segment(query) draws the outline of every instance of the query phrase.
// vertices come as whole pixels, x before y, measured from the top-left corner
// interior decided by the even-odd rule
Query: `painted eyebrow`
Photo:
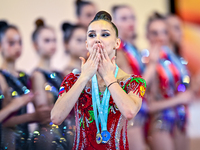
[[[92,30],[88,31],[88,33],[93,32],[95,32],[95,30]]]
[[[111,31],[105,29],[101,31],[106,31],[110,32]]]
[[[93,32],[95,32],[95,30],[92,30],[88,31],[88,33]],[[106,31],[111,32],[108,30],[104,29],[101,31],[108,32]]]

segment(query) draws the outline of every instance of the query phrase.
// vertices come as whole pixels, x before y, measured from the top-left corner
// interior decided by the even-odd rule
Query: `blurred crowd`
[[[52,150],[71,150],[73,146],[74,136],[76,127],[75,122],[74,112],[72,111],[62,124],[58,126],[51,123],[50,113],[53,106],[57,99],[61,84],[64,77],[71,72],[81,72],[81,61],[79,57],[87,58],[89,54],[86,48],[87,27],[98,11],[98,7],[91,1],[84,1],[78,0],[75,5],[76,9],[77,23],[73,24],[69,22],[62,23],[60,32],[63,32],[63,43],[65,50],[65,54],[69,56],[69,62],[63,71],[52,70],[50,66],[50,61],[56,51],[56,43],[57,41],[54,28],[46,23],[40,18],[35,21],[35,29],[32,33],[32,41],[34,48],[38,53],[39,59],[37,66],[30,75],[16,69],[15,65],[22,52],[23,40],[20,33],[20,29],[15,25],[10,24],[4,20],[0,20],[0,51],[3,59],[0,68],[0,144],[1,150]],[[187,68],[187,62],[182,56],[182,41],[183,35],[180,18],[173,14],[164,15],[157,12],[152,13],[147,20],[145,29],[146,33],[146,39],[150,45],[146,49],[138,50],[135,40],[137,39],[137,27],[136,23],[137,17],[132,7],[125,5],[116,5],[112,7],[112,18],[114,23],[118,29],[121,42],[120,48],[117,51],[117,65],[124,71],[130,74],[140,75],[147,81],[147,90],[140,110],[133,120],[129,120],[127,135],[128,133],[129,150],[145,150],[149,149],[156,150],[189,150],[189,140],[186,133],[188,117],[188,106],[196,97],[199,91],[200,79],[198,75],[191,77],[189,70]],[[29,128],[31,123],[35,123],[35,127]],[[34,107],[34,111],[30,112],[28,111]]]

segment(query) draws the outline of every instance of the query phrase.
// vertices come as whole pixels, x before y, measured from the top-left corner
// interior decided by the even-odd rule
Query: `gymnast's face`
[[[115,54],[115,50],[119,48],[120,44],[120,40],[117,36],[116,38],[116,32],[111,23],[108,22],[103,20],[99,20],[91,23],[88,28],[87,34],[86,47],[89,51],[90,54],[94,49],[93,50],[93,46],[99,43],[103,45],[104,48],[107,52],[110,58],[112,58]]]
[[[76,28],[73,32],[70,39],[68,43],[65,44],[65,46],[66,50],[70,52],[70,54],[74,57],[81,57],[79,56],[86,58],[87,56],[88,51],[87,50],[85,45],[86,37],[86,29],[81,27],[80,28]]]
[[[86,5],[81,8],[81,12],[79,16],[78,15],[78,20],[79,24],[83,25],[83,26],[87,27],[94,17],[97,11],[96,12],[96,8],[95,5],[91,4],[87,5]]]
[[[22,45],[21,36],[18,30],[11,28],[7,30],[3,36],[0,46],[3,57],[8,60],[12,61],[16,60],[19,56],[20,57],[22,50]]]
[[[118,8],[115,13],[114,16],[114,22],[117,27],[118,28],[120,37],[129,38],[130,40],[130,38],[134,39],[136,35],[136,17],[134,11],[129,7],[121,7],[123,8]]]
[[[156,20],[154,21],[153,21],[149,24],[148,29],[147,37],[151,45],[157,44],[162,45],[167,45],[169,41],[168,31],[166,22],[163,20]]]
[[[39,54],[43,57],[50,57],[55,53],[56,49],[56,37],[54,32],[53,29],[48,28],[44,28],[46,29],[42,29],[39,33],[36,41],[34,44],[35,44],[35,47]]]
[[[168,30],[169,32],[170,42],[172,42],[174,44],[180,44],[182,40],[183,34],[181,26],[181,22],[179,18],[176,16],[169,16],[167,19]]]

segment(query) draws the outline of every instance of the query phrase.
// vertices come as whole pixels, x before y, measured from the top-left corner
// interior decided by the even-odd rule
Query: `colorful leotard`
[[[108,130],[111,134],[111,138],[108,143],[104,144],[97,144],[96,141],[96,135],[97,129],[96,127],[92,104],[92,99],[91,88],[89,87],[85,87],[80,96],[77,102],[76,102],[74,110],[75,110],[76,124],[76,132],[73,150],[86,150],[84,149],[91,150],[126,150],[128,149],[127,132],[127,122],[126,118],[122,115],[117,106],[114,102],[111,95],[109,105],[109,110],[107,126]],[[143,97],[145,92],[146,86],[146,82],[141,78],[137,76],[133,75],[129,76],[131,77],[126,78],[123,82],[123,80],[118,80],[119,85],[120,85],[125,92],[128,93],[131,91],[137,94],[141,97]],[[59,95],[61,96],[64,92],[68,92],[73,85],[77,80],[81,74],[77,74],[71,73],[66,76],[61,85]],[[100,98],[104,97],[103,96],[101,91],[100,94]]]
[[[59,72],[55,71],[51,72],[46,71],[38,68],[38,69],[35,70],[40,72],[44,75],[46,82],[47,80],[47,84],[45,86],[45,90],[49,92],[51,92],[54,97],[54,103],[55,103],[58,97],[59,89],[59,88],[61,84],[63,79],[63,75]]]
[[[74,122],[75,122],[73,117],[69,118],[69,116],[61,125],[57,126],[52,123],[52,122],[48,125],[39,125],[39,127],[36,131],[35,130],[33,135],[31,144],[29,145],[29,149],[32,150],[41,150],[46,149],[57,150],[55,149],[64,150],[71,150],[73,145],[74,135],[75,130],[72,126],[76,127]],[[58,97],[59,92],[59,88],[62,82],[63,78],[62,74],[59,72],[53,71],[55,72],[49,72],[38,68],[38,69],[35,70],[43,74],[46,81],[45,86],[44,84],[45,91],[50,92],[53,96],[53,102],[55,103]]]
[[[121,41],[121,42],[120,46],[118,50],[119,50],[123,51],[131,67],[133,74],[138,75],[142,75],[145,69],[145,65],[142,62],[142,57],[140,53],[132,44]],[[133,121],[129,121],[129,125],[139,126],[143,126],[147,119],[148,115],[148,110],[147,103],[145,98],[143,98],[142,105],[140,110],[136,116]]]
[[[28,128],[28,124],[26,123],[22,124],[17,125],[15,128],[9,128],[3,127],[2,130],[1,145],[3,148],[4,149],[13,149],[13,148],[17,150],[20,149],[21,150],[27,149],[28,143],[27,138],[28,140],[29,135]],[[12,97],[18,97],[29,92],[30,84],[30,80],[28,76],[23,72],[19,72],[19,77],[16,77],[4,70],[0,70],[0,72],[4,77],[10,89],[11,98]],[[9,117],[16,115],[21,115],[27,113],[26,106],[25,106],[21,108],[21,109],[14,113],[10,116]]]
[[[158,99],[167,98],[173,97],[180,92],[184,92],[188,86],[190,78],[186,67],[182,58],[180,58],[174,54],[173,53],[168,47],[163,47],[160,56],[159,63],[157,66],[157,71],[159,79],[159,87],[160,91],[158,94]],[[185,105],[180,105],[173,108],[169,108],[164,110],[156,115],[156,118],[154,123],[156,123],[155,127],[172,132],[173,130],[174,125],[177,125],[179,129],[183,131],[185,130],[185,126],[187,122],[187,106]]]

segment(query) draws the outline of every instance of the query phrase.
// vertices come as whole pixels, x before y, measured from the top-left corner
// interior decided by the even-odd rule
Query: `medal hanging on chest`
[[[107,127],[108,111],[109,105],[110,93],[107,87],[103,95],[102,102],[100,102],[99,90],[98,85],[96,73],[92,78],[92,100],[93,108],[95,119],[96,126],[97,128],[96,141],[98,144],[103,143],[107,143],[111,137],[111,136],[107,129]],[[115,74],[115,78],[117,77],[118,69],[119,69],[117,65],[116,66]],[[101,123],[101,133],[99,127],[99,123]]]

